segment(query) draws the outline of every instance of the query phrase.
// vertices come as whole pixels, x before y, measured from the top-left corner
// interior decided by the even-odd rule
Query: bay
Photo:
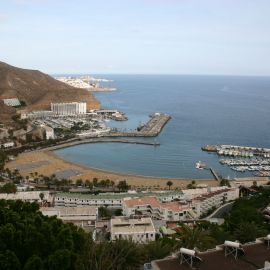
[[[201,151],[201,147],[206,144],[232,144],[263,147],[270,147],[269,133],[270,119],[270,77],[258,77],[174,75],[99,75],[115,81],[109,85],[117,88],[117,91],[96,93],[96,97],[100,100],[103,108],[116,109],[125,112],[129,119],[125,122],[110,121],[108,125],[128,129],[137,127],[139,123],[147,121],[153,112],[161,112],[168,113],[173,117],[156,139],[161,145],[157,147],[150,146],[114,143],[102,143],[83,145],[57,150],[58,155],[68,160],[84,165],[110,171],[139,175],[180,178],[212,178],[208,170],[195,170],[195,163],[200,160],[211,166],[218,172],[227,177],[246,176],[251,173],[237,173],[219,164],[217,155]]]

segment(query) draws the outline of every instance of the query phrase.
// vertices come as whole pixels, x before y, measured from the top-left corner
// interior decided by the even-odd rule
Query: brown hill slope
[[[9,65],[3,62],[0,62],[0,100],[6,98],[17,98],[20,100],[25,102],[27,106],[26,109],[29,111],[35,109],[50,109],[50,102],[62,102],[83,101],[87,102],[89,108],[99,108],[100,106],[99,102],[87,90],[75,88],[66,84],[56,80],[50,76],[39,71],[19,68]],[[10,112],[10,107],[8,110],[4,104],[0,104],[0,115]]]
[[[16,113],[16,110],[14,108],[6,106],[3,102],[4,101],[0,100],[0,123],[4,123],[8,121],[10,121],[12,115]]]

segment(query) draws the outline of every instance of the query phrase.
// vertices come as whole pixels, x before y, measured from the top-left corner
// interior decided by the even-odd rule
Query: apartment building
[[[184,195],[185,191],[160,192],[136,193],[138,192],[126,193],[105,193],[96,195],[92,194],[64,193],[56,193],[54,199],[54,205],[58,207],[76,207],[87,206],[106,207],[122,209],[125,216],[130,217],[137,215],[145,215],[158,220],[177,221],[192,219],[196,219],[207,212],[214,207],[218,207],[228,201],[233,201],[239,197],[239,188],[231,188],[223,187],[221,188],[208,189],[208,192],[204,191],[199,193],[199,191],[195,189],[187,194],[188,196]]]
[[[20,191],[22,192],[10,193],[0,193],[0,199],[9,200],[20,200],[30,202],[41,202],[41,196],[40,194],[42,193],[44,197],[43,198],[44,202],[45,200],[48,202],[52,202],[53,198],[50,193],[49,191]]]
[[[211,209],[220,207],[223,204],[230,201],[236,200],[239,196],[239,189],[237,188],[227,188],[225,189],[219,190],[212,192],[208,194],[205,194],[196,198],[192,201],[193,209],[197,216],[200,216],[207,213]]]
[[[192,196],[193,199],[165,202],[156,197],[147,197],[127,199],[123,199],[123,214],[127,216],[133,216],[139,214],[146,215],[156,219],[171,221],[178,221],[190,219],[194,219],[198,218],[202,215],[207,213],[211,209],[220,207],[223,204],[229,201],[232,201],[239,198],[239,188],[225,188],[227,187],[219,189],[213,189],[214,191],[206,193],[202,193],[202,195],[195,197]]]
[[[120,194],[108,194],[110,193],[97,195],[92,194],[88,194],[70,193],[57,193],[55,196],[54,201],[54,205],[60,207],[73,207],[88,206],[107,207],[118,208],[122,208],[122,202],[123,196]]]
[[[110,219],[110,226],[111,240],[113,241],[119,239],[124,239],[128,240],[129,239],[137,243],[146,243],[151,241],[155,241],[155,236],[156,232],[152,219],[150,218],[131,219],[126,217],[119,217],[115,218]]]
[[[178,201],[170,202],[161,202],[158,198],[154,197],[142,197],[144,198],[139,198],[127,199],[123,200],[123,214],[127,216],[132,216],[141,214],[142,215],[146,215],[155,219],[171,221],[178,221],[193,218],[195,218],[195,214],[194,214],[190,205],[186,203],[182,203]]]
[[[182,196],[181,191],[173,191],[169,192],[143,192],[139,193],[135,192],[117,193],[103,193],[95,195],[93,194],[66,193],[59,193],[55,194],[54,202],[56,206],[64,206],[68,207],[75,206],[83,206],[87,205],[92,206],[104,206],[116,208],[122,208],[122,203],[124,199],[140,198],[145,197],[157,197],[161,201],[165,202],[169,202],[176,199],[179,200]]]
[[[11,107],[16,107],[21,105],[21,104],[18,98],[11,98],[7,99],[3,99],[4,104]]]
[[[3,145],[0,145],[2,148],[10,148],[15,146],[15,144],[12,140],[11,142],[7,142],[2,144]]]
[[[48,126],[45,126],[44,124],[43,128],[45,132],[45,136],[46,140],[53,139],[54,139],[54,129]]]
[[[94,226],[98,216],[98,208],[89,206],[87,207],[68,207],[70,208],[64,207],[42,207],[40,210],[44,216],[55,216],[63,221],[68,223],[72,223],[80,227],[84,228],[92,226]]]

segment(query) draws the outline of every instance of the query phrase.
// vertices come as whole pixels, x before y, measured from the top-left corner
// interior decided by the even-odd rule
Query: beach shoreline
[[[210,186],[216,186],[220,183],[213,179],[202,179],[180,178],[170,178],[150,176],[136,175],[125,173],[113,172],[104,170],[97,168],[90,167],[72,162],[65,159],[59,156],[51,150],[39,150],[19,154],[14,161],[11,161],[6,164],[6,167],[15,170],[17,165],[24,164],[30,164],[34,162],[44,161],[48,161],[48,164],[35,168],[24,169],[20,169],[20,173],[24,176],[28,175],[32,172],[37,172],[40,176],[40,174],[49,176],[58,172],[66,170],[74,170],[80,172],[79,175],[70,177],[71,180],[75,182],[77,179],[88,180],[86,179],[93,180],[93,178],[97,178],[100,180],[104,179],[108,179],[112,180],[116,183],[122,180],[126,180],[131,187],[136,187],[167,188],[167,182],[169,181],[173,182],[172,188],[185,188],[187,184],[191,183],[192,181],[196,181],[197,184],[204,184]]]

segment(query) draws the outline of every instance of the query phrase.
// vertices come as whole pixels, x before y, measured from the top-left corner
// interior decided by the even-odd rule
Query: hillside
[[[83,89],[78,89],[56,80],[50,76],[37,70],[31,70],[14,67],[3,62],[0,62],[0,100],[7,98],[16,98],[26,103],[26,109],[29,110],[50,109],[50,102],[63,102],[82,101],[86,101],[88,105],[88,108],[99,108],[100,104],[89,92]],[[9,116],[13,109],[6,106],[0,101],[0,114],[4,119]]]

